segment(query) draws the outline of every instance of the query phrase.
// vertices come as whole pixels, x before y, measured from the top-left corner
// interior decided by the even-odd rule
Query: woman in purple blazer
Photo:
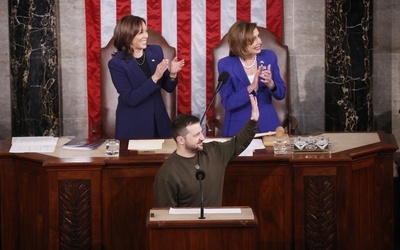
[[[262,42],[256,24],[243,21],[237,21],[230,29],[228,33],[229,56],[223,58],[218,61],[218,69],[219,73],[226,71],[230,76],[228,81],[220,88],[221,102],[226,111],[224,121],[222,132],[222,136],[234,136],[244,127],[251,112],[251,105],[248,97],[249,93],[253,94],[257,97],[260,114],[258,132],[263,132],[274,131],[280,124],[278,117],[272,102],[272,97],[280,101],[285,97],[286,89],[283,79],[281,78],[276,55],[274,51],[270,50],[261,50],[261,46]]]
[[[184,60],[178,61],[176,56],[170,63],[168,59],[165,59],[161,47],[157,45],[147,45],[148,32],[147,31],[146,21],[141,17],[130,15],[125,15],[117,24],[114,31],[114,45],[117,50],[108,64],[113,83],[119,95],[116,116],[115,136],[117,139],[150,138],[171,138],[170,121],[161,93],[161,88],[172,93],[175,89],[178,83],[177,74],[184,65]]]

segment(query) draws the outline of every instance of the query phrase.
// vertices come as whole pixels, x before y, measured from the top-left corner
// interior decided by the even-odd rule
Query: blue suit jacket
[[[152,79],[147,77],[134,58],[132,57],[125,59],[123,58],[124,52],[119,52],[109,61],[108,65],[113,83],[119,95],[118,100],[118,105],[116,111],[116,116],[115,137],[120,139],[143,138],[154,138],[154,132],[156,128],[161,138],[171,138],[170,124],[171,122],[161,95],[161,87],[168,92],[173,92],[177,84],[177,79],[171,81],[169,75],[169,71],[166,70],[163,77],[155,84]],[[148,63],[151,73],[154,74],[156,67],[164,58],[161,47],[157,45],[148,45],[145,51],[146,63]]]
[[[247,88],[250,83],[238,56],[228,56],[219,60],[218,65],[218,69],[219,73],[225,71],[229,73],[230,77],[226,83],[220,89],[221,102],[226,111],[224,121],[222,132],[222,136],[234,136],[244,127],[251,115],[251,105]],[[272,50],[262,50],[257,56],[257,65],[259,66],[262,60],[265,66],[271,65],[272,78],[277,86],[276,90],[272,92],[264,83],[259,82],[258,89],[256,93],[260,114],[258,122],[259,127],[257,132],[263,132],[274,131],[280,124],[279,120],[272,102],[272,97],[281,100],[285,97],[286,89],[284,82],[281,77],[276,55]]]

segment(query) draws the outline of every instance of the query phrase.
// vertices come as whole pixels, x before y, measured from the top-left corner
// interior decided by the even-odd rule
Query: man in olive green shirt
[[[252,95],[249,95],[252,106],[252,110],[250,118],[245,127],[234,137],[228,141],[224,142],[212,142],[203,144],[204,138],[201,125],[198,118],[190,115],[178,115],[172,122],[172,135],[176,143],[177,148],[161,166],[155,178],[154,185],[154,194],[157,207],[199,207],[201,204],[201,194],[198,180],[195,177],[197,169],[202,169],[205,173],[205,177],[202,184],[204,196],[204,206],[221,206],[225,171],[228,162],[236,157],[247,148],[253,139],[257,129],[259,114],[256,98]]]

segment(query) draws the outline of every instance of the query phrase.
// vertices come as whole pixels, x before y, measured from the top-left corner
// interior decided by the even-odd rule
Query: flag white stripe
[[[176,1],[163,0],[162,3],[162,34],[163,36],[169,44],[171,46],[175,48],[177,48],[177,5]]]
[[[144,0],[131,0],[131,14],[134,15],[144,18],[147,22],[147,2]],[[112,0],[114,1],[116,0]]]
[[[231,25],[236,22],[236,1],[228,0],[221,0],[221,38],[227,33]]]
[[[100,4],[101,26],[101,32],[100,36],[101,42],[101,47],[105,47],[111,39],[113,35],[114,28],[116,24],[116,2],[113,0],[101,0]]]
[[[266,1],[260,1],[252,0],[251,3],[251,22],[253,22],[257,23],[258,26],[266,27],[266,3],[267,5]]]
[[[192,80],[191,91],[192,115],[200,117],[204,112],[206,104],[206,84],[205,80],[206,64],[206,29],[205,25],[206,21],[206,0],[192,0],[191,13],[192,11],[192,40],[191,38],[192,44],[191,53],[192,55],[191,62],[191,74]]]

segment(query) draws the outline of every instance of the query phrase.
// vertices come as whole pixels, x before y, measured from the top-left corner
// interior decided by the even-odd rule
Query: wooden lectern
[[[258,221],[251,207],[242,206],[240,207],[231,207],[205,208],[205,219],[199,219],[199,213],[185,213],[191,209],[188,209],[177,214],[170,214],[170,208],[154,208],[149,211],[146,222],[147,230],[147,249],[151,250],[162,249],[257,249],[257,231]],[[241,212],[232,212],[237,210]]]

